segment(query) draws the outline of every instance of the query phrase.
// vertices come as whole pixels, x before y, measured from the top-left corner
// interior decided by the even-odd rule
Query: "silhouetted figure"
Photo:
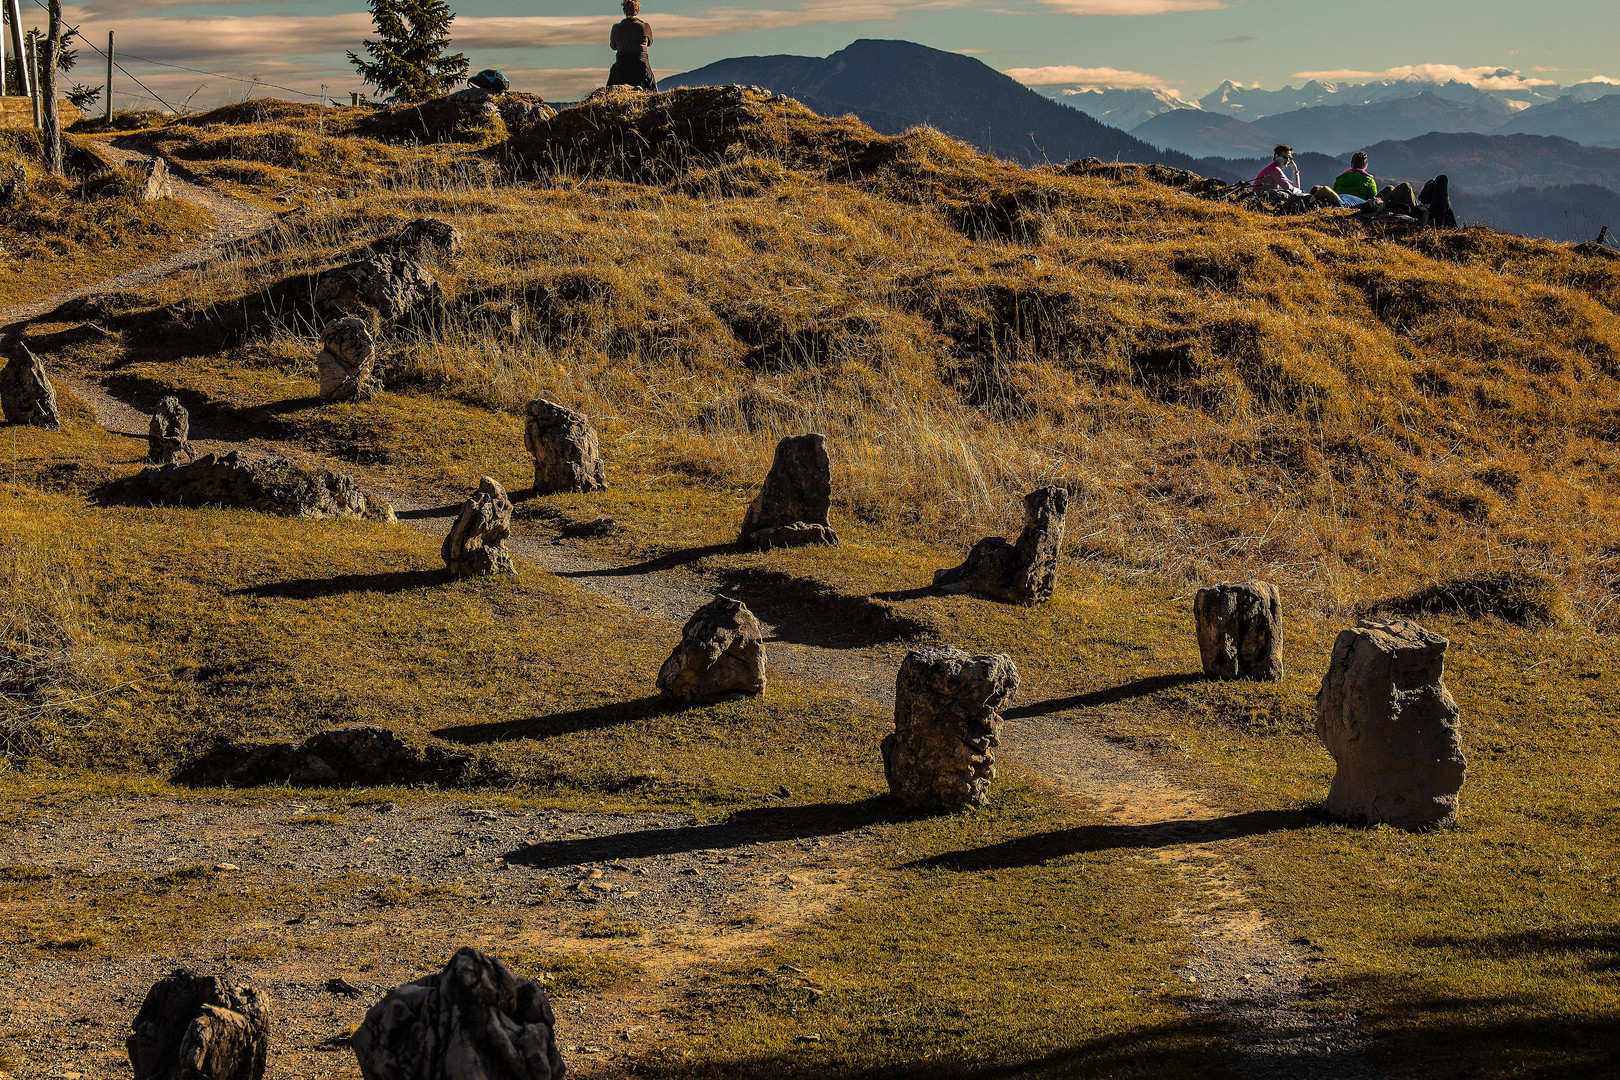
[[[647,52],[653,38],[650,26],[638,17],[641,7],[640,0],[623,0],[622,7],[626,17],[612,28],[610,43],[617,55],[608,80],[608,86],[632,86],[651,92],[657,92],[657,83]]]

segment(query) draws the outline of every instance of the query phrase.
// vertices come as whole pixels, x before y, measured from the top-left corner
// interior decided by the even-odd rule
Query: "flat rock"
[[[502,485],[492,477],[481,477],[477,491],[466,502],[442,545],[441,554],[448,570],[456,577],[487,576],[497,574],[516,574],[515,564],[505,543],[511,532],[512,504]]]
[[[1282,621],[1280,593],[1276,585],[1258,579],[1232,584],[1221,584],[1201,588],[1195,596],[1193,606],[1198,641],[1205,676],[1216,679],[1280,680],[1284,674],[1282,655]]]
[[[739,543],[760,548],[839,543],[837,535],[828,522],[831,488],[830,461],[823,434],[811,433],[783,438],[777,446],[772,464],[760,492],[748,508],[739,538]]]
[[[466,755],[430,745],[415,749],[386,728],[358,725],[327,729],[299,742],[270,743],[247,749],[226,747],[182,774],[181,779],[189,783],[225,783],[238,788],[280,784],[313,787],[451,783],[463,775],[472,760]]]
[[[258,989],[236,986],[228,977],[202,976],[181,968],[151,987],[132,1023],[133,1031],[125,1043],[136,1080],[260,1080],[265,1075],[270,1023],[270,1002]]]
[[[525,444],[535,463],[534,492],[541,494],[564,492],[586,492],[606,489],[605,466],[601,456],[597,433],[585,414],[543,399],[534,399],[524,406]]]
[[[757,695],[767,687],[766,660],[762,629],[757,619],[742,602],[719,596],[698,610],[684,626],[681,640],[661,669],[655,685],[665,696],[687,704],[710,703],[735,697]]]
[[[277,456],[251,456],[239,450],[222,455],[208,454],[187,463],[145,467],[140,473],[104,487],[103,495],[112,501],[239,508],[285,516],[313,518],[350,517],[393,522],[395,513],[387,502],[370,498],[348,474],[316,467],[303,467]]]
[[[952,811],[985,804],[996,771],[993,750],[998,745],[1001,721],[999,710],[1019,688],[1017,665],[1006,655],[972,655],[951,646],[913,651],[904,659],[897,677],[894,733],[883,739],[881,750],[890,792],[910,808],[927,811]]]
[[[438,304],[442,294],[436,278],[420,261],[407,254],[375,253],[352,263],[326,271],[317,280],[311,300],[321,325],[347,317],[357,318],[369,326],[402,319],[421,308]]]
[[[998,536],[978,540],[962,565],[934,572],[934,586],[950,593],[969,593],[1009,603],[1030,604],[1043,602],[1053,595],[1066,522],[1069,494],[1065,488],[1048,486],[1025,495],[1025,526],[1015,542]]]
[[[43,363],[20,341],[12,358],[0,372],[0,410],[8,423],[41,427],[53,431],[60,430],[60,419],[54,386],[47,375]]]

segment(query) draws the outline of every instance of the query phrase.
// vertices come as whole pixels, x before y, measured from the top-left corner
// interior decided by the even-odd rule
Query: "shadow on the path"
[[[908,814],[889,796],[875,796],[855,803],[765,807],[743,810],[720,822],[703,825],[664,827],[604,836],[545,841],[521,847],[505,857],[508,863],[543,868],[554,868],[627,858],[642,858],[732,848],[767,842],[808,839],[836,835],[883,821],[903,820]]]
[[[440,506],[430,507],[422,507],[410,510],[396,511],[396,519],[401,520],[418,520],[455,517],[460,513],[463,503],[453,503]]]
[[[1051,699],[1003,710],[1004,719],[1016,719],[1042,716],[1078,708],[1092,708],[1148,696],[1161,691],[1203,681],[1201,676],[1188,673],[1176,673],[1138,679],[1119,686],[1065,698]]]
[[[449,741],[470,745],[517,740],[539,740],[566,734],[597,729],[683,712],[688,707],[673,703],[658,694],[645,697],[517,720],[461,725],[438,729],[432,734]]]
[[[747,550],[734,542],[695,547],[672,552],[643,562],[624,566],[561,572],[557,576],[572,578],[593,578],[639,576],[665,572],[713,556]]]
[[[1039,864],[1054,859],[1082,853],[1116,849],[1155,849],[1184,844],[1197,844],[1313,827],[1326,820],[1320,812],[1284,811],[1253,811],[1208,819],[1170,820],[1141,825],[1102,824],[1088,825],[1030,835],[979,848],[941,854],[907,864],[911,868],[927,868],[969,872]]]
[[[267,598],[308,599],[366,593],[393,594],[446,584],[450,579],[445,570],[416,570],[408,571],[343,575],[327,578],[302,578],[236,589],[226,595]]]

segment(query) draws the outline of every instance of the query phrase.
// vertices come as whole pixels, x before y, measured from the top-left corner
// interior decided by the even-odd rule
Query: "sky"
[[[860,38],[897,38],[970,55],[1031,85],[1145,86],[1197,98],[1225,80],[1274,89],[1316,77],[1342,82],[1426,74],[1504,87],[1520,80],[1563,85],[1620,77],[1620,4],[1612,0],[1349,0],[759,0],[754,6],[726,0],[647,0],[643,16],[654,29],[654,67],[661,77],[734,56],[785,53],[825,56]],[[366,90],[343,55],[373,33],[364,0],[88,0],[68,1],[65,17],[101,48],[110,29],[129,75],[114,73],[115,107],[156,106],[148,91],[172,106],[209,106],[250,96],[305,100]],[[603,83],[612,58],[605,41],[618,13],[616,0],[452,0],[454,48],[467,54],[474,70],[498,67],[518,88],[556,99],[574,99]],[[74,81],[101,83],[104,59],[86,47]],[[25,26],[45,22],[39,0],[23,0]],[[226,74],[245,81],[212,78],[199,72]]]

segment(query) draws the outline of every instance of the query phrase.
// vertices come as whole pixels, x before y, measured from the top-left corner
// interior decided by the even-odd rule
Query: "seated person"
[[[1361,201],[1367,201],[1378,197],[1378,186],[1374,177],[1367,171],[1368,155],[1363,151],[1359,151],[1352,155],[1351,168],[1337,177],[1333,185],[1334,191],[1342,196],[1347,195],[1352,196]]]
[[[1294,161],[1291,147],[1284,144],[1275,147],[1272,162],[1264,168],[1252,183],[1253,190],[1258,194],[1269,192],[1280,192],[1286,194],[1303,194],[1300,184],[1300,176],[1298,168]]]

